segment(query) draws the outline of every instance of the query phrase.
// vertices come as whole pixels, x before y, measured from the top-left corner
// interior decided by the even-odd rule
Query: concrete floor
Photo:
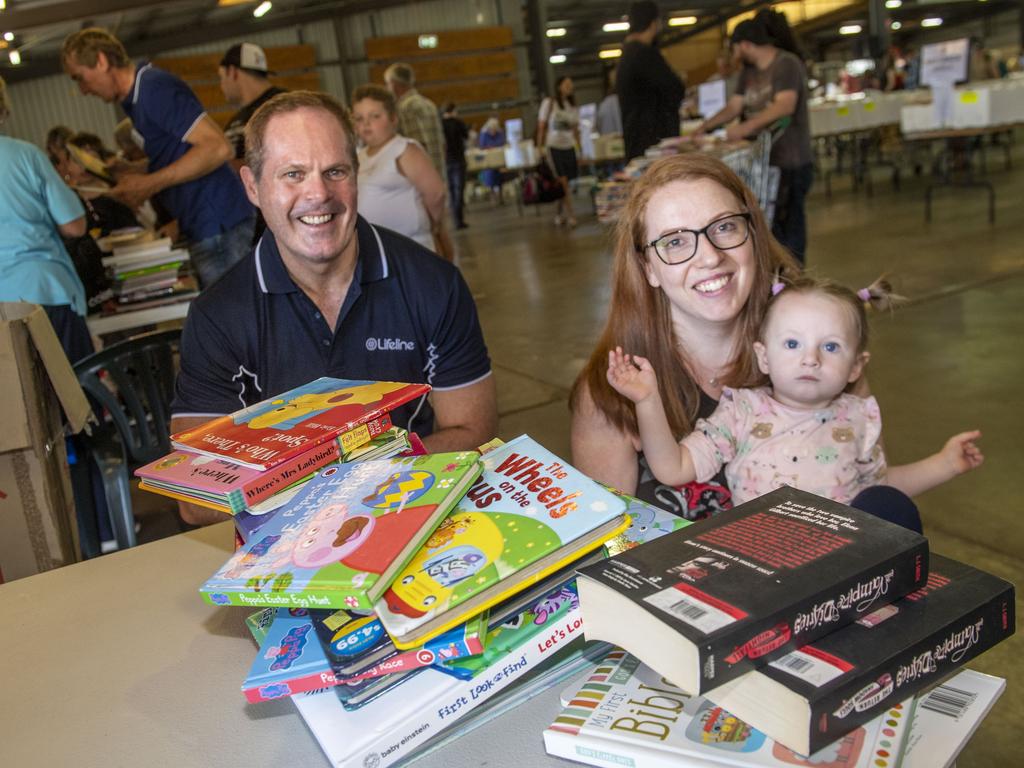
[[[1005,171],[993,156],[989,177],[997,189],[997,223],[989,225],[984,197],[976,190],[942,190],[936,194],[932,223],[924,223],[923,179],[910,177],[898,193],[889,184],[887,171],[876,170],[874,196],[851,190],[849,178],[833,179],[833,195],[826,200],[821,182],[809,197],[809,265],[818,272],[859,287],[885,272],[912,303],[892,316],[875,317],[869,377],[885,417],[885,438],[890,460],[901,464],[938,449],[949,435],[968,428],[981,428],[985,466],[919,498],[927,535],[935,551],[991,571],[1017,584],[1024,583],[1024,527],[1013,477],[1024,464],[1024,425],[1018,388],[1024,379],[1024,355],[1012,349],[1024,334],[1024,259],[1020,210],[1024,186],[1024,147],[1017,145],[1015,170]],[[603,324],[609,292],[608,229],[595,221],[583,191],[576,198],[582,224],[573,232],[554,227],[552,206],[518,212],[515,206],[476,201],[467,207],[468,229],[457,233],[461,266],[475,296],[499,385],[500,436],[507,439],[526,431],[556,453],[569,458],[567,394]],[[971,668],[1008,678],[1008,689],[962,755],[959,766],[990,766],[1015,754],[1024,712],[1024,640],[1018,635],[970,664]],[[142,540],[178,532],[166,515],[145,515]]]

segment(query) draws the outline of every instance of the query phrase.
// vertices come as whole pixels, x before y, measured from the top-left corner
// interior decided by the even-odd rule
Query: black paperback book
[[[894,704],[935,683],[1015,632],[1014,587],[1009,582],[954,560],[933,553],[927,586],[759,669],[709,692],[708,698],[752,726],[801,754],[809,754],[845,735]]]
[[[693,524],[581,570],[577,582],[586,638],[608,641],[627,650],[686,692],[699,695],[787,653],[925,585],[928,569],[928,548],[924,536],[850,507],[785,486],[710,519]]]

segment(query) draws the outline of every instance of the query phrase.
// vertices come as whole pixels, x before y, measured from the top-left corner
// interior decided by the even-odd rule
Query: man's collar
[[[385,279],[390,275],[389,262],[380,237],[375,227],[368,222],[361,216],[357,216],[356,229],[358,252],[353,281],[363,284]],[[289,274],[283,262],[273,233],[267,228],[256,246],[254,256],[258,282],[263,293],[289,293],[300,290]]]
[[[128,94],[121,102],[123,108],[127,108],[135,105],[138,101],[141,78],[143,73],[152,67],[152,63],[141,60],[134,64],[134,71],[132,84]]]

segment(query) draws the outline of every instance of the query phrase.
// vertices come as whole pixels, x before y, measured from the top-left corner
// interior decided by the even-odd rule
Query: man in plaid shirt
[[[426,151],[442,178],[446,180],[445,142],[441,118],[437,106],[429,99],[420,94],[414,86],[415,76],[412,67],[403,63],[394,63],[385,72],[385,81],[388,88],[395,96],[397,103],[400,133],[419,142]]]

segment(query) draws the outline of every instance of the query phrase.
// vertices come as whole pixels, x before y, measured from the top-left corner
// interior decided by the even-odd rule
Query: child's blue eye
[[[787,349],[796,349],[799,347],[799,343],[794,339],[788,339],[783,342],[784,347]]]
[[[823,349],[827,352],[832,353],[839,351],[840,345],[836,342],[828,342],[823,345]]]

